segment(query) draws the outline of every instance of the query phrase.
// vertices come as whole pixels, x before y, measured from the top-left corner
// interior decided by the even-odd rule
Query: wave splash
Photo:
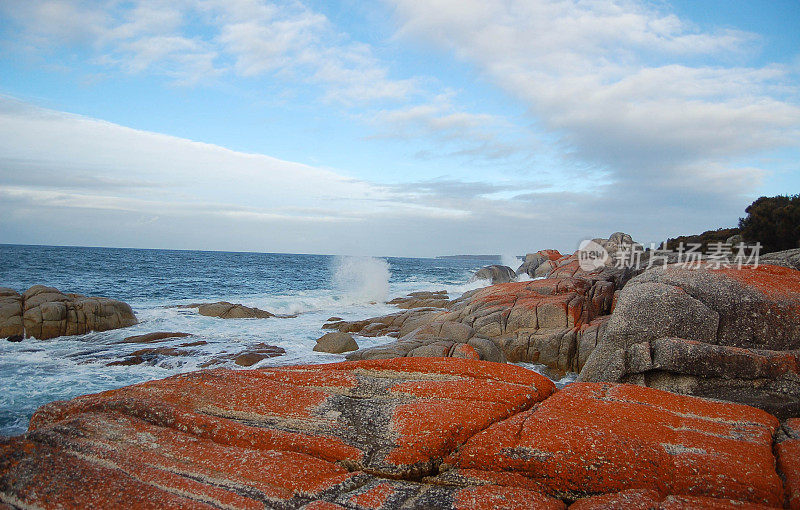
[[[505,254],[501,256],[501,264],[507,266],[516,271],[522,262],[521,258],[516,255]]]
[[[336,257],[333,262],[332,282],[334,287],[347,301],[368,303],[375,302],[385,302],[389,294],[389,280],[391,276],[389,263],[383,259],[371,257],[361,257],[348,256],[344,257]]]

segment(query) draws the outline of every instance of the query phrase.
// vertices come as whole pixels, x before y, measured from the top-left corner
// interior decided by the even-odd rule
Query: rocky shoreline
[[[526,279],[488,285],[452,300],[443,292],[421,292],[391,301],[400,312],[351,322],[332,317],[314,351],[346,353],[346,362],[239,371],[223,369],[204,370],[47,405],[34,414],[27,435],[0,441],[0,508],[107,507],[122,497],[136,507],[317,508],[800,508],[800,250],[770,253],[756,265],[725,266],[704,258],[689,266],[670,260],[633,268],[618,263],[634,241],[624,233],[592,241],[609,255],[604,264],[587,270],[575,254],[546,250],[527,255],[519,269],[490,265],[481,275],[491,282]],[[16,318],[42,335],[81,329],[70,310],[87,310],[86,299],[43,287],[23,295],[2,291],[2,335],[14,328]],[[507,362],[539,363],[558,371],[578,373],[578,381],[558,390],[549,379]],[[225,302],[212,304],[213,316],[225,318],[275,317],[267,312]],[[258,352],[226,357],[244,366],[281,352],[261,343]],[[357,337],[395,337],[385,344],[358,350]],[[144,344],[183,333],[159,333],[130,340]],[[132,352],[130,363],[147,360],[159,347]],[[37,306],[43,317],[38,330],[27,325]],[[60,319],[50,319],[52,302],[61,303]]]
[[[633,242],[628,235],[617,233],[606,239],[595,239],[612,255],[606,265],[589,272],[580,267],[577,253],[565,257],[552,249],[528,255],[518,272],[537,275],[535,280],[497,284],[469,292],[437,308],[416,308],[366,320],[329,322],[322,327],[363,336],[395,336],[397,341],[348,353],[348,360],[425,356],[464,357],[494,361],[539,363],[558,371],[579,373],[579,381],[632,383],[679,393],[715,398],[756,406],[784,418],[800,415],[800,266],[800,250],[771,253],[761,258],[761,264],[724,267],[700,260],[692,267],[677,263],[636,270],[615,265],[616,253]]]

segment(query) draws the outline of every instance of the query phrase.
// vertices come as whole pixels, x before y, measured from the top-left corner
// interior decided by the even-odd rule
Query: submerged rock
[[[314,351],[338,354],[350,351],[354,351],[358,349],[358,345],[351,335],[347,333],[333,332],[324,335],[318,339],[316,344],[313,349]]]
[[[247,307],[241,304],[235,304],[223,301],[222,302],[198,304],[192,307],[198,308],[198,313],[201,315],[227,319],[258,318],[269,318],[277,316],[270,312],[256,308]]]
[[[516,366],[461,359],[413,359],[409,358],[241,371],[217,370],[194,372],[43,406],[33,417],[27,435],[0,440],[0,496],[13,507],[110,507],[122,500],[129,506],[155,508],[214,507],[241,508],[522,508],[563,509],[575,499],[586,508],[608,508],[608,502],[676,502],[686,507],[781,506],[785,496],[780,475],[797,470],[798,457],[773,457],[772,437],[780,423],[766,412],[744,406],[703,400],[636,386],[605,384],[576,384],[557,392],[548,379]]]
[[[192,334],[180,332],[154,332],[145,334],[128,337],[118,343],[154,343],[172,339],[192,336]]]
[[[105,297],[88,297],[77,294],[65,294],[54,288],[36,284],[21,295],[15,291],[5,288],[0,288],[0,337],[31,337],[42,340],[63,336],[84,334],[94,331],[103,331],[132,326],[138,322],[130,306],[123,302]]]
[[[219,355],[200,365],[201,369],[233,361],[237,365],[245,367],[249,367],[254,365],[265,359],[280,356],[286,353],[283,348],[263,343],[257,343],[250,347],[236,353]]]
[[[190,351],[174,347],[159,347],[155,348],[148,348],[140,349],[129,354],[124,359],[108,363],[107,366],[128,366],[146,363],[154,364],[158,361],[160,357],[181,357],[191,355]]]
[[[510,267],[502,265],[491,265],[482,268],[475,273],[472,279],[489,280],[492,285],[500,283],[507,283],[516,280],[516,272]]]

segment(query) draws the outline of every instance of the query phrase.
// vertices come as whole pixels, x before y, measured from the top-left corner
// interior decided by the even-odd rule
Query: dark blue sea
[[[476,269],[499,260],[343,257],[311,255],[0,245],[0,286],[22,291],[36,284],[46,284],[67,292],[116,298],[131,304],[140,322],[131,328],[42,341],[27,339],[19,344],[0,340],[0,436],[23,433],[32,413],[43,404],[197,369],[203,362],[225,353],[234,353],[260,341],[284,348],[286,355],[261,361],[255,368],[273,364],[319,363],[342,360],[342,356],[312,352],[316,339],[325,332],[320,328],[331,315],[349,319],[360,319],[398,311],[385,301],[418,290],[447,290],[452,298],[487,282],[469,282]],[[157,358],[150,364],[130,366],[106,366],[143,346],[117,343],[125,337],[156,331],[177,331],[191,333],[208,344],[192,348],[190,356]],[[253,306],[278,314],[299,314],[293,319],[249,319],[227,320],[200,316],[195,310],[178,308],[174,305],[223,300]],[[357,338],[361,347],[388,342],[391,338]],[[156,344],[160,346],[178,345],[187,339]]]

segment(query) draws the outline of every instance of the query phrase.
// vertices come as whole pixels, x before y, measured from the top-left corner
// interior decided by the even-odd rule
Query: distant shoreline
[[[503,256],[499,255],[449,255],[445,256],[437,256],[436,259],[455,259],[478,260],[501,260]]]

